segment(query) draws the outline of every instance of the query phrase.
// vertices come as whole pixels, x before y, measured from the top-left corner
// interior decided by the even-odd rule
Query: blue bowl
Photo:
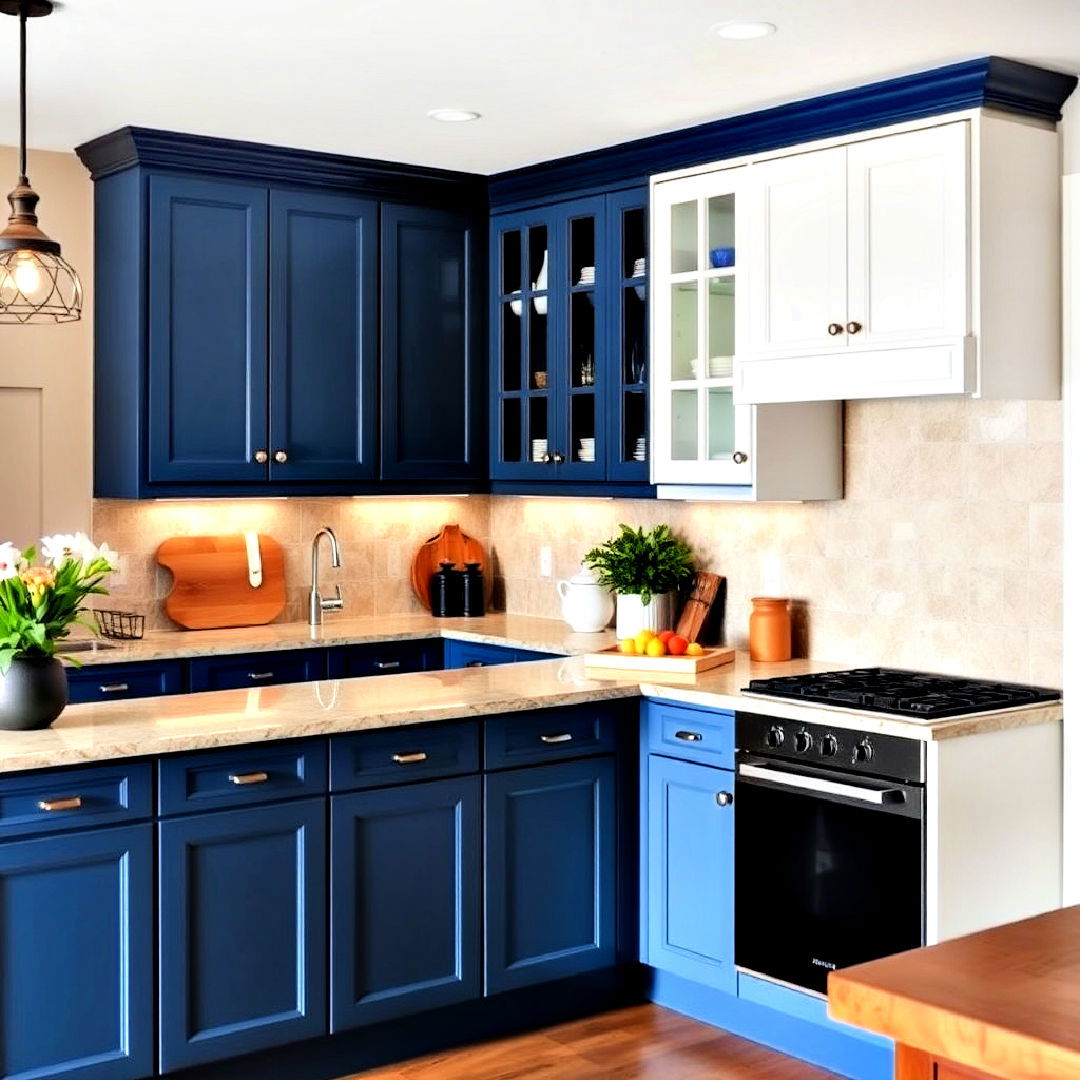
[[[735,247],[719,247],[711,249],[709,255],[710,263],[713,268],[723,268],[735,266]]]

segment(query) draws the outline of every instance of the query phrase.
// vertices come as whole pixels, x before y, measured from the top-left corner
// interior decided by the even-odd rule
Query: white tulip
[[[68,558],[81,559],[81,544],[78,536],[70,534],[56,534],[52,536],[41,538],[41,551],[43,558],[57,566]]]
[[[18,574],[21,554],[17,548],[10,542],[0,543],[0,580],[5,580],[14,577]]]

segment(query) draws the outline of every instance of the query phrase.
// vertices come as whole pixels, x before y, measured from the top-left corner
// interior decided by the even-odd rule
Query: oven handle
[[[863,787],[800,774],[790,773],[757,765],[743,763],[738,766],[739,775],[770,782],[779,786],[816,792],[859,801],[878,806],[894,805],[906,802],[906,794],[902,789],[894,788],[880,789]]]

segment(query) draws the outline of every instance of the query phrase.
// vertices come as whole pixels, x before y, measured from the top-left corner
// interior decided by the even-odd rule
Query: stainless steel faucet
[[[340,585],[336,585],[336,597],[324,600],[319,590],[319,551],[321,538],[325,535],[330,542],[332,566],[336,568],[341,566],[340,550],[335,534],[329,526],[324,526],[315,533],[312,541],[311,586],[309,594],[309,625],[318,627],[323,621],[323,612],[328,611],[339,611],[343,609],[344,601],[341,592]]]

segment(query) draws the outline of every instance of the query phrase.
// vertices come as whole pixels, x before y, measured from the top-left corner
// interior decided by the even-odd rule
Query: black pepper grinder
[[[449,561],[440,562],[441,569],[431,576],[431,606],[433,617],[458,617],[464,614],[465,591],[464,586],[465,574],[454,569],[454,563]]]
[[[480,617],[485,615],[484,579],[480,563],[465,563],[465,571],[463,575],[463,612],[466,617]]]

